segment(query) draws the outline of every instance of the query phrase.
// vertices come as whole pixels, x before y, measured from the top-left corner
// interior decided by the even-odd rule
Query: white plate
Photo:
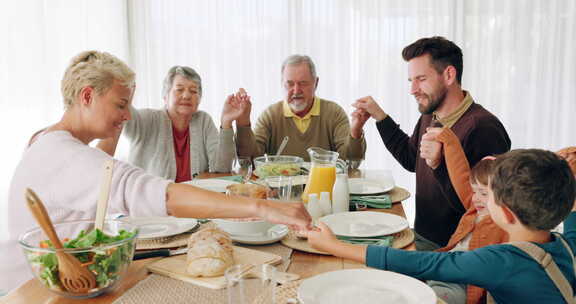
[[[362,178],[351,178],[348,180],[349,184],[349,188],[350,194],[355,195],[372,195],[381,194],[387,192],[391,190],[395,187],[393,180],[385,180],[379,181],[369,180]]]
[[[407,220],[399,216],[392,214],[380,212],[364,211],[357,211],[353,212],[347,212],[332,214],[318,219],[328,225],[336,235],[354,237],[372,237],[393,234],[401,231],[409,227]]]
[[[164,217],[141,217],[133,218],[130,217],[126,218],[122,218],[119,220],[138,226],[139,228],[137,239],[151,239],[171,236],[186,232],[194,228],[199,224],[196,219],[186,218]]]
[[[283,225],[274,225],[266,234],[258,235],[237,235],[231,234],[231,239],[236,242],[244,244],[257,245],[270,244],[279,241],[286,236],[289,230],[288,230],[287,226]]]
[[[226,192],[226,187],[233,184],[238,184],[238,182],[228,180],[216,179],[196,179],[192,181],[183,182],[206,190],[217,192],[224,193]]]
[[[428,286],[422,282],[411,277],[393,272],[371,269],[348,269],[323,273],[304,280],[298,288],[298,298],[302,303],[309,304],[345,303],[364,304],[389,303],[402,304],[435,304],[437,300],[434,291]]]

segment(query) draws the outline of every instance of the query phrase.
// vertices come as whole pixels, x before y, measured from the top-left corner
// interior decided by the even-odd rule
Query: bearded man
[[[376,125],[385,146],[405,169],[416,174],[416,216],[415,220],[416,246],[417,250],[432,250],[446,245],[465,210],[451,184],[443,158],[440,142],[422,139],[428,127],[441,125],[450,128],[459,138],[471,167],[486,156],[504,153],[510,149],[511,141],[502,123],[492,114],[474,101],[470,93],[462,89],[463,58],[461,49],[454,43],[442,37],[431,37],[418,40],[404,48],[402,55],[404,60],[408,62],[409,81],[411,82],[410,93],[416,100],[421,115],[411,136],[402,131],[394,121],[370,96],[359,99],[353,105],[356,109],[353,115],[364,117],[366,113],[376,120]]]
[[[253,132],[250,125],[250,112],[251,108],[249,99],[239,95],[236,107],[244,113],[236,121],[237,129],[236,145],[238,155],[254,157],[266,154],[275,155],[287,135],[289,140],[282,153],[286,155],[299,156],[306,160],[310,159],[306,149],[310,147],[319,147],[328,150],[338,152],[342,159],[360,160],[364,158],[366,146],[362,128],[369,115],[365,112],[353,114],[351,125],[345,112],[337,103],[319,98],[315,94],[319,79],[316,74],[315,66],[310,57],[301,55],[291,55],[284,62],[281,69],[282,81],[282,86],[285,92],[285,99],[270,106],[260,115]]]

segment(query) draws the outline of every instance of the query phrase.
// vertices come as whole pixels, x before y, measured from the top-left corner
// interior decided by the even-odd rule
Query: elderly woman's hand
[[[232,121],[238,120],[245,117],[248,110],[248,123],[249,125],[250,107],[251,105],[250,100],[250,96],[247,95],[245,90],[241,88],[237,93],[227,96],[222,112],[221,120],[222,128],[232,128]]]
[[[302,203],[296,203],[278,202],[267,200],[261,200],[258,216],[265,219],[270,222],[280,224],[284,224],[288,226],[293,230],[298,231],[305,231],[311,229],[311,218]]]

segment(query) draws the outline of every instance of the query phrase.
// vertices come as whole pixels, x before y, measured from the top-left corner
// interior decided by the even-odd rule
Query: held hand
[[[361,137],[362,135],[362,131],[363,127],[368,119],[370,118],[370,114],[364,110],[360,109],[356,109],[351,115],[352,119],[351,120],[351,136],[356,139]]]
[[[366,96],[366,97],[361,98],[356,101],[352,105],[354,108],[363,110],[368,113],[371,117],[378,121],[383,120],[387,115],[381,108],[375,100],[370,96]]]
[[[261,200],[260,217],[265,219],[270,222],[280,224],[284,224],[290,227],[290,229],[297,231],[306,231],[311,229],[311,218],[305,207],[302,203],[295,203],[277,202],[266,200]]]
[[[250,125],[251,103],[250,96],[247,95],[245,90],[241,87],[238,92],[236,94],[236,98],[238,101],[239,106],[241,110],[241,114],[236,121],[237,125],[240,126],[248,126]]]
[[[250,111],[250,97],[246,94],[245,90],[241,88],[237,93],[228,96],[225,102],[222,112],[221,122],[223,128],[232,128],[232,122],[236,120],[237,121],[244,118],[247,114],[249,121]],[[246,115],[246,110],[248,112]]]
[[[435,169],[440,165],[442,156],[442,144],[436,141],[433,141],[422,139],[420,146],[420,156],[426,160],[426,163],[430,168]]]
[[[332,248],[334,248],[334,244],[338,243],[339,241],[328,226],[322,222],[318,220],[318,226],[311,230],[307,232],[308,243],[314,248],[318,250],[330,253]]]
[[[429,127],[424,135],[423,135],[422,139],[434,141],[438,141],[437,136],[441,133],[443,132],[443,128],[439,127]]]

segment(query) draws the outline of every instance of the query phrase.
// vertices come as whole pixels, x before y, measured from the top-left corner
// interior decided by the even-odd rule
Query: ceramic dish
[[[258,245],[271,244],[281,240],[288,234],[289,230],[286,225],[275,225],[267,231],[267,233],[259,235],[239,235],[231,234],[231,239],[237,243],[253,245]]]
[[[139,233],[136,239],[151,239],[171,236],[183,233],[196,228],[199,223],[196,219],[186,218],[164,217],[128,217],[126,218],[121,218],[118,220],[137,226],[139,229]]]
[[[266,235],[268,232],[275,224],[259,219],[212,219],[212,223],[213,222],[221,229],[232,235],[252,236],[259,237]]]
[[[382,212],[362,211],[356,211],[354,212],[346,212],[333,214],[322,217],[318,219],[328,225],[336,235],[352,237],[371,237],[387,235],[396,233],[408,228],[409,225],[406,219],[396,215]]]
[[[323,273],[307,279],[302,282],[298,289],[298,298],[302,303],[311,304],[346,303],[369,304],[391,303],[400,304],[436,304],[436,296],[433,290],[424,283],[411,277],[393,272],[371,269],[347,269]]]

